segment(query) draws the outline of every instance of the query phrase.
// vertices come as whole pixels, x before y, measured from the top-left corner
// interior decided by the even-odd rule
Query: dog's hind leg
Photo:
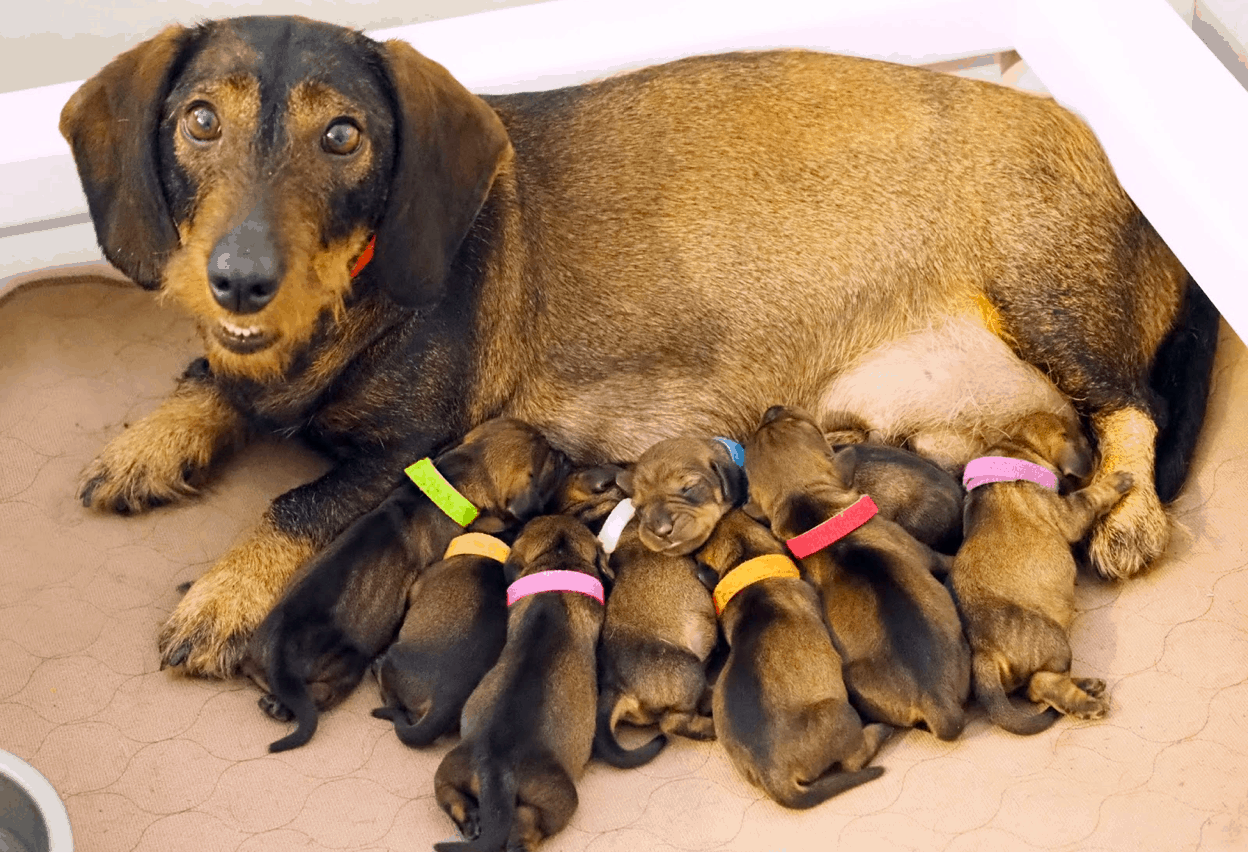
[[[174,392],[156,410],[132,425],[111,441],[81,475],[79,494],[84,506],[125,514],[144,511],[194,494],[206,479],[211,466],[243,443],[246,436],[245,421],[236,408],[225,399],[208,376],[206,362],[200,358],[188,368]]]

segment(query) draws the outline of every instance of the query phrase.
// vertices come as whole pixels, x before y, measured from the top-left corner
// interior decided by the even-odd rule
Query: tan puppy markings
[[[312,544],[277,532],[266,517],[252,534],[229,550],[208,572],[194,583],[175,609],[159,637],[159,650],[164,665],[179,666],[197,674],[223,678],[234,674],[245,654],[248,638],[273,606],[290,578],[316,551]]]
[[[632,470],[620,475],[620,486],[632,498],[640,524],[639,530],[641,541],[652,550],[675,556],[689,554],[702,545],[711,534],[716,524],[731,508],[744,502],[747,488],[744,472],[734,461],[724,445],[712,439],[681,437],[658,442],[643,453]]]
[[[176,391],[155,410],[115,437],[81,475],[79,490],[84,505],[124,513],[139,512],[195,494],[211,465],[243,442],[247,426],[238,411],[226,401],[214,386],[200,381],[184,379]]]
[[[1104,518],[1094,529],[1089,544],[1089,557],[1100,575],[1109,579],[1128,578],[1140,572],[1165,550],[1170,538],[1170,521],[1153,487],[1138,487],[1153,482],[1154,456],[1157,428],[1151,417],[1139,409],[1124,409],[1094,416],[1092,422],[1098,438],[1102,460],[1093,482],[1097,485],[1115,481],[1117,472],[1128,472],[1136,485]]]
[[[1130,490],[1134,477],[1126,470],[1103,472],[1090,486],[1065,496],[1027,480],[989,483],[970,490],[965,509],[965,540],[955,559],[949,580],[972,648],[974,692],[994,723],[1016,734],[1033,734],[1050,727],[1060,713],[1083,719],[1099,719],[1109,710],[1103,680],[1070,678],[1071,654],[1067,631],[1074,614],[1075,562],[1070,549]],[[1060,475],[1072,468],[1088,469],[1092,453],[1085,437],[1046,412],[1023,418],[1011,430],[1014,437],[991,448],[990,455],[1022,459]],[[1008,694],[1026,685],[1029,700],[1046,704],[1056,711],[1029,712],[1012,705]]]

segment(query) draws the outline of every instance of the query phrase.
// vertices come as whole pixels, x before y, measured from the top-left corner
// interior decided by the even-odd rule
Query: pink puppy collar
[[[1051,490],[1056,490],[1058,485],[1057,475],[1040,465],[1011,457],[990,456],[975,459],[969,462],[964,470],[963,479],[964,488],[969,491],[981,485],[998,482],[1022,480],[1030,481]]]
[[[583,594],[595,599],[601,604],[605,604],[603,585],[597,578],[581,572],[566,570],[553,570],[534,573],[518,579],[509,586],[507,592],[507,605],[511,606],[523,598],[535,594],[545,592],[574,592]]]
[[[860,527],[877,514],[878,508],[869,496],[863,495],[860,499],[836,515],[806,532],[785,541],[788,548],[797,558],[802,559],[832,544]]]

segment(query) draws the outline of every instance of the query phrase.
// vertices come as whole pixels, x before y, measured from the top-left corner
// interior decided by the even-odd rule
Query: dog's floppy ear
[[[749,499],[741,508],[746,515],[758,522],[766,526],[770,526],[770,520],[757,500]]]
[[[501,120],[483,100],[469,92],[442,67],[400,40],[390,40],[381,45],[397,102],[397,146],[395,168],[385,213],[376,234],[376,250],[371,266],[395,301],[410,307],[430,304],[440,297],[454,257],[482,206],[510,142]]]
[[[734,507],[739,506],[744,503],[748,495],[748,482],[744,469],[730,459],[724,460],[712,457],[711,466],[718,478],[720,489],[725,501]]]
[[[100,246],[108,261],[145,289],[159,288],[167,255],[177,247],[178,237],[160,183],[157,159],[158,133],[162,109],[174,68],[193,31],[174,24],[152,38],[121,54],[85,83],[71,97],[61,112],[59,128],[71,147]]]
[[[633,496],[634,477],[632,468],[625,468],[616,474],[615,480],[618,487],[629,497]]]

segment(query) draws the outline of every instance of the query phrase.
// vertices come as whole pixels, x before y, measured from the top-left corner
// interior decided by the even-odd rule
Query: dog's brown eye
[[[217,114],[208,106],[204,104],[197,104],[188,109],[183,121],[183,127],[188,136],[197,141],[205,142],[214,140],[221,135],[221,126]]]
[[[361,141],[361,133],[357,125],[353,121],[339,119],[332,123],[327,129],[322,139],[322,146],[329,153],[340,155],[352,154],[359,146]]]

